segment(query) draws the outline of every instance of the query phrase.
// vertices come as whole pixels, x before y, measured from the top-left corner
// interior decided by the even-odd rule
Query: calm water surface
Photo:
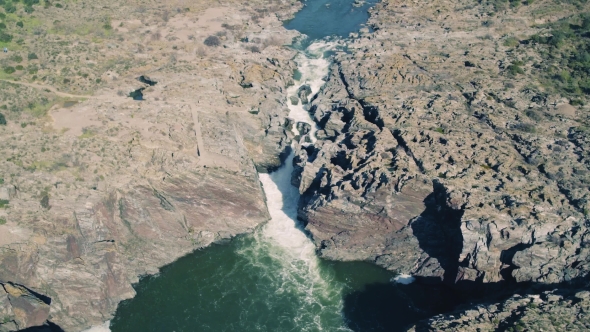
[[[304,6],[295,16],[293,19],[288,21],[284,24],[287,29],[296,30],[309,36],[310,39],[316,40],[330,36],[334,36],[346,38],[352,32],[358,31],[367,21],[369,17],[368,10],[379,1],[375,0],[370,0],[359,2],[359,5],[355,5],[355,1],[347,0],[308,0],[302,2]]]

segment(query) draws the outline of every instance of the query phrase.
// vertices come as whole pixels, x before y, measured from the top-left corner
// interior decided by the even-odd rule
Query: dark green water
[[[390,285],[391,274],[368,263],[347,263],[320,261],[319,274],[326,281],[324,285],[314,284],[314,280],[300,280],[292,284],[284,275],[284,262],[264,252],[270,248],[265,248],[261,254],[255,239],[249,236],[232,241],[229,245],[216,245],[189,255],[162,269],[161,275],[144,278],[136,287],[138,294],[134,299],[121,304],[111,325],[112,331],[319,331],[348,331],[339,302],[348,294],[362,291],[366,285]],[[295,273],[293,277],[306,277]]]
[[[296,219],[299,194],[297,189],[291,186],[292,154],[280,169],[273,173],[260,175],[272,220],[253,234],[235,239],[225,245],[215,245],[193,253],[163,268],[158,276],[145,277],[136,286],[137,296],[120,304],[110,327],[113,332],[156,331],[330,331],[400,331],[408,324],[428,315],[414,308],[417,301],[428,302],[431,295],[414,285],[403,286],[392,282],[394,275],[369,263],[359,262],[331,262],[319,259],[315,253],[315,247],[302,231]],[[322,57],[330,50],[330,43],[313,41],[329,36],[346,36],[367,21],[369,4],[354,8],[351,0],[308,0],[307,5],[285,27],[298,30],[308,35],[307,49],[296,58],[299,68],[296,86],[288,91],[292,95],[301,84],[310,84],[314,94],[318,91],[329,68],[329,60]],[[290,105],[290,118],[312,123],[302,106]]]

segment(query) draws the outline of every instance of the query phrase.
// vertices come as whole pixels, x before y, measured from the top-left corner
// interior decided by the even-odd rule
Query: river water
[[[317,258],[313,244],[303,231],[297,219],[298,190],[291,183],[292,153],[281,168],[271,174],[260,174],[271,218],[269,222],[253,234],[239,237],[226,244],[216,244],[188,255],[163,268],[158,275],[145,277],[136,285],[137,297],[120,303],[115,317],[109,325],[112,331],[309,331],[395,331],[424,315],[411,307],[410,302],[394,283],[394,275],[372,264],[363,262],[331,262]],[[371,4],[355,7],[352,0],[308,0],[305,7],[285,26],[310,35],[296,59],[300,74],[295,85],[288,90],[289,96],[294,95],[301,85],[310,84],[313,94],[318,92],[324,82],[322,78],[328,73],[329,59],[323,56],[337,46],[321,38],[332,36],[343,37],[356,30],[368,17],[367,10]],[[309,123],[316,128],[300,102],[298,106],[290,105],[290,119]]]

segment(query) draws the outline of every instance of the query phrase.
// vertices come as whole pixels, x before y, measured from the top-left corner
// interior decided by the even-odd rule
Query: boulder
[[[297,90],[297,95],[303,104],[307,104],[309,103],[308,98],[311,94],[312,92],[311,87],[307,84],[303,85]]]

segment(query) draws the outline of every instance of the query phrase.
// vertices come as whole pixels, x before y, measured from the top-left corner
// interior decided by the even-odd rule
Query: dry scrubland
[[[284,31],[279,20],[292,14],[301,5],[297,2],[63,2],[0,2],[0,45],[10,50],[0,54],[0,271],[0,329],[12,330],[51,321],[68,330],[78,330],[111,318],[118,302],[134,295],[131,282],[192,250],[255,228],[268,218],[256,171],[268,171],[280,165],[279,155],[289,145],[286,88],[292,83],[294,51],[281,47],[296,34]],[[349,52],[337,54],[325,88],[309,105],[320,127],[315,147],[297,150],[295,182],[303,195],[300,213],[324,258],[372,260],[391,270],[441,280],[451,286],[477,285],[497,291],[521,282],[562,287],[572,280],[583,282],[590,269],[589,190],[590,182],[588,96],[590,89],[589,7],[584,1],[414,1],[394,0],[380,2],[372,12],[373,34],[366,29],[349,42]],[[587,328],[588,293],[574,289],[561,294],[547,293],[479,307],[451,316],[438,316],[416,328],[474,330],[572,329]],[[144,102],[133,101],[128,94],[142,88]]]
[[[299,4],[279,1],[224,2],[70,1],[29,3],[1,1],[0,6],[0,47],[7,47],[9,52],[0,54],[0,284],[0,330],[12,330],[42,324],[46,319],[67,330],[80,330],[111,318],[118,302],[135,294],[130,284],[143,274],[157,272],[158,268],[191,251],[215,241],[252,230],[269,218],[256,172],[272,169],[280,164],[279,155],[287,145],[286,98],[282,92],[292,81],[294,51],[281,46],[289,43],[296,33],[284,31],[278,18],[293,13]],[[141,88],[144,101],[134,101],[128,94]]]

